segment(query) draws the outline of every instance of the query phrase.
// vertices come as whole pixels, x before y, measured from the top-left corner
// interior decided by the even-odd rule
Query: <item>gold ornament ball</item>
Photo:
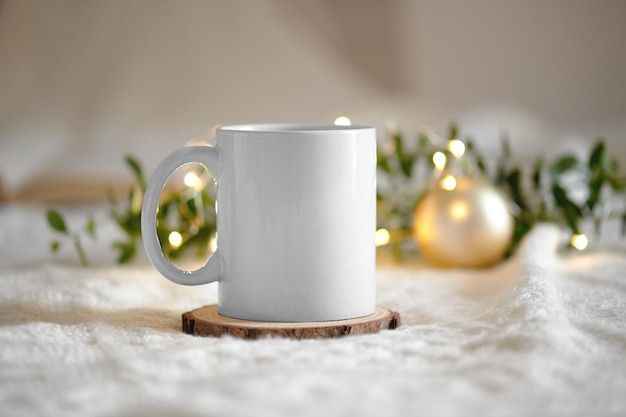
[[[422,254],[431,262],[441,266],[454,267],[483,267],[491,265],[502,259],[511,242],[514,226],[514,220],[505,197],[492,185],[482,180],[469,177],[456,178],[448,176],[440,179],[438,183],[425,192],[416,207],[413,224],[415,236]]]

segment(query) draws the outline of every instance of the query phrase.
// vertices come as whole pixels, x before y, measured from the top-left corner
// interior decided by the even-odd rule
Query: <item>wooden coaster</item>
[[[255,339],[267,335],[303,339],[327,338],[348,335],[367,334],[376,333],[384,329],[394,329],[400,326],[400,314],[383,307],[377,307],[375,313],[369,316],[353,319],[336,321],[295,323],[279,322],[266,322],[243,320],[231,318],[220,315],[217,311],[217,305],[210,305],[182,314],[183,332],[196,336],[216,336],[227,335],[247,339]]]

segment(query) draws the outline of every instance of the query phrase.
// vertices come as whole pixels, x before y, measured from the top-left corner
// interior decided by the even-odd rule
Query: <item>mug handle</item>
[[[163,253],[157,233],[156,219],[159,197],[166,182],[174,171],[183,165],[190,163],[199,163],[203,165],[217,178],[221,170],[221,156],[219,148],[204,146],[194,146],[178,149],[163,160],[156,168],[147,186],[142,205],[141,220],[141,227],[143,243],[150,262],[163,276],[173,282],[184,285],[200,285],[220,280],[222,276],[222,266],[223,262],[218,248],[212,255],[206,264],[194,271],[186,271],[179,269],[168,260]]]

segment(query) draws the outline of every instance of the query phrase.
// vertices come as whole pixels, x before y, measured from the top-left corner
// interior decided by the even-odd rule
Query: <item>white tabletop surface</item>
[[[116,266],[107,251],[112,229],[102,225],[99,243],[87,245],[94,264],[88,267],[78,266],[69,249],[54,258],[47,251],[52,236],[45,223],[43,208],[5,205],[0,211],[0,416],[250,416],[386,416],[429,415],[479,416],[626,415],[626,252],[623,248],[595,250],[574,256],[554,251],[560,234],[554,227],[537,226],[513,259],[485,270],[440,270],[428,267],[395,266],[378,268],[378,304],[399,311],[402,317],[402,327],[377,334],[334,339],[297,341],[275,338],[248,341],[231,338],[198,338],[181,333],[181,313],[217,300],[216,284],[199,287],[182,287],[164,280],[143,259],[130,266]],[[78,210],[67,215],[80,223],[83,213]]]

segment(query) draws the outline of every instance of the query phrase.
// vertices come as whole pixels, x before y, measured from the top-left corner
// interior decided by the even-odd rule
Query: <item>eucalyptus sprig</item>
[[[206,255],[211,239],[215,237],[216,228],[215,203],[215,185],[202,179],[209,176],[205,168],[198,168],[192,171],[198,182],[195,187],[171,188],[163,192],[160,199],[157,217],[157,231],[164,254],[171,260],[177,259],[195,247],[195,255],[200,256]],[[110,209],[109,215],[124,237],[112,243],[113,249],[118,252],[117,262],[121,264],[129,263],[136,258],[141,240],[141,207],[147,184],[147,180],[141,165],[135,158],[126,155],[125,162],[132,174],[134,179],[126,200],[119,203],[111,191],[108,197]],[[51,210],[47,214],[48,224],[53,230],[72,242],[82,265],[87,265],[88,261],[81,242],[85,237],[96,238],[96,222],[90,215],[85,227],[72,232],[68,230],[65,220],[59,211]],[[51,243],[51,250],[56,253],[61,246],[61,241],[56,240]],[[180,243],[170,239],[171,233],[178,233],[182,239]]]
[[[85,235],[93,239],[96,235],[96,226],[95,221],[91,215],[88,218],[83,228],[73,231],[69,230],[63,217],[57,210],[48,210],[47,215],[47,221],[51,228],[65,239],[69,240],[76,251],[80,261],[83,266],[87,265],[88,261],[82,244],[82,240]],[[51,251],[54,253],[58,252],[62,246],[62,240],[55,239],[51,243]]]
[[[609,203],[611,195],[625,192],[625,178],[620,176],[616,160],[607,153],[605,143],[600,139],[594,145],[588,160],[581,160],[573,154],[562,155],[552,160],[540,158],[535,161],[532,171],[525,170],[512,161],[510,144],[506,136],[502,141],[502,152],[495,175],[490,175],[484,164],[480,170],[512,200],[517,210],[515,214],[515,226],[511,251],[537,222],[551,222],[559,224],[569,229],[571,233],[577,235],[582,233],[581,224],[586,219],[594,221],[596,232],[599,232],[600,224],[607,216],[605,209]],[[575,175],[575,184],[586,197],[578,203],[574,197],[575,191],[566,183]],[[482,158],[474,148],[469,146],[470,154],[479,159]],[[530,188],[524,186],[530,182]]]
[[[460,162],[477,168],[480,173],[506,195],[514,208],[515,228],[508,255],[512,253],[524,236],[539,222],[554,222],[568,229],[574,234],[580,234],[583,220],[593,220],[597,231],[601,223],[610,214],[609,205],[611,196],[626,191],[626,181],[602,140],[597,141],[587,161],[572,155],[566,155],[550,160],[542,157],[537,159],[530,170],[514,161],[508,137],[503,137],[501,155],[490,165],[469,137],[463,140],[466,151]],[[413,140],[405,138],[399,131],[393,132],[378,147],[377,227],[390,231],[392,250],[398,255],[401,250],[400,246],[412,232],[413,215],[417,202],[436,174],[432,156],[438,151],[451,158],[453,154],[445,147],[450,140],[459,138],[458,127],[452,123],[446,138],[421,132]],[[216,189],[206,169],[199,168],[187,173],[196,176],[193,184],[181,189],[169,189],[161,195],[157,217],[157,232],[164,254],[172,261],[194,248],[194,255],[205,256],[216,231],[215,196]],[[128,263],[136,257],[141,239],[141,206],[146,187],[146,177],[140,164],[134,157],[126,156],[125,161],[134,178],[126,200],[119,203],[111,192],[109,196],[110,216],[125,237],[112,243],[118,254],[117,263]],[[71,242],[82,264],[88,263],[82,243],[85,238],[95,239],[96,235],[96,221],[89,215],[84,226],[71,232],[59,211],[51,210],[47,212],[48,225],[61,237],[51,242],[51,251],[57,252],[65,239]],[[572,175],[576,176],[578,185],[584,187],[584,199],[575,199],[567,181]],[[626,232],[626,210],[621,215],[623,232]]]
[[[135,182],[130,188],[127,202],[123,206],[118,202],[111,191],[108,196],[110,205],[110,215],[125,236],[125,240],[120,240],[113,242],[113,246],[119,253],[117,262],[121,264],[127,263],[133,260],[137,253],[137,246],[141,240],[141,209],[143,198],[147,185],[147,179],[139,162],[134,158],[130,156],[125,156],[125,162],[134,176]]]
[[[603,141],[598,139],[587,161],[583,161],[574,155],[564,155],[552,160],[538,158],[530,171],[513,160],[513,152],[508,138],[504,136],[501,141],[502,149],[494,167],[490,169],[483,154],[478,150],[470,138],[463,139],[466,151],[463,162],[474,164],[478,171],[509,198],[514,208],[515,228],[508,255],[512,253],[524,236],[539,222],[554,222],[567,228],[574,234],[581,234],[581,223],[586,219],[593,220],[597,231],[602,220],[606,218],[611,194],[624,193],[626,181],[619,171],[617,162],[608,152]],[[378,227],[388,229],[392,238],[390,242],[393,251],[398,253],[398,243],[411,234],[413,213],[416,205],[435,173],[433,158],[434,152],[443,152],[449,159],[450,153],[445,147],[445,141],[459,138],[459,132],[456,125],[452,123],[443,144],[441,138],[419,133],[415,139],[405,138],[400,132],[392,132],[384,143],[378,146],[378,172],[379,180],[377,214]],[[577,174],[579,185],[584,187],[585,201],[577,201],[567,185],[567,178]],[[626,232],[626,212],[621,214],[623,231]]]

